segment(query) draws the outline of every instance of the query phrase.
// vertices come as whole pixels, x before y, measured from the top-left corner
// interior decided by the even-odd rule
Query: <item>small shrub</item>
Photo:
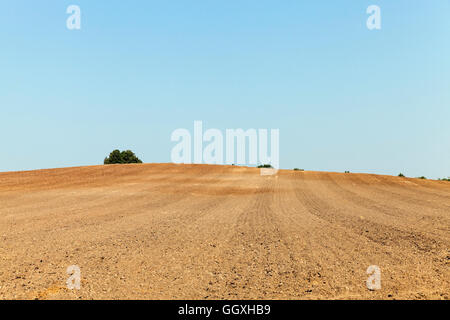
[[[418,179],[428,179],[424,176],[420,176],[422,177],[418,177]]]
[[[112,151],[109,156],[104,159],[104,164],[119,164],[138,163],[142,163],[142,161],[130,150],[122,151],[122,152],[116,149],[117,150]]]
[[[345,173],[350,173],[350,171],[345,171]]]
[[[262,164],[264,165],[259,165],[258,168],[271,168],[273,167],[269,164]]]
[[[292,170],[297,171],[304,171],[304,169],[295,168]]]
[[[446,181],[450,182],[450,177],[448,178],[438,179],[441,181]]]
[[[406,177],[401,173],[397,176],[400,177]]]

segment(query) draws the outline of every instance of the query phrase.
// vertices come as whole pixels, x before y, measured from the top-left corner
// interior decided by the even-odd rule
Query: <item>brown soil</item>
[[[146,164],[99,166],[6,173],[0,173],[0,299],[299,299],[450,299],[450,182],[412,179],[376,175],[289,171],[282,170],[275,176],[260,176],[258,169],[228,166]],[[81,268],[81,290],[66,289],[66,268],[75,264]],[[366,286],[367,269],[372,264],[381,268],[381,290],[369,291]]]

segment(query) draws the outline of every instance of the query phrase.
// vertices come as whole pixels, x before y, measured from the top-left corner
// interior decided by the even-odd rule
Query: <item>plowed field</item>
[[[145,164],[99,166],[4,173],[0,173],[0,298],[7,299],[335,299],[450,299],[450,182],[413,179],[377,175],[290,171],[282,170],[275,176],[261,176],[258,169],[233,166]],[[381,290],[370,291],[366,286],[367,268],[372,265],[380,266],[381,274]],[[81,289],[66,289],[67,267],[77,264],[81,271]]]

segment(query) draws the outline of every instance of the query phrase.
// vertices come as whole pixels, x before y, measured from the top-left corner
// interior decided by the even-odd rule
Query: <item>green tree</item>
[[[137,163],[142,163],[142,162],[131,150],[121,151],[116,149],[112,151],[108,157],[104,159],[104,164],[118,164]]]

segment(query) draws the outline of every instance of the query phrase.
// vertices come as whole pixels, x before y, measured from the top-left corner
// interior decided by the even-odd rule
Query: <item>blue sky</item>
[[[170,134],[177,128],[193,129],[193,120],[202,120],[205,128],[268,128],[280,128],[280,162],[282,168],[300,167],[309,170],[344,171],[425,176],[433,178],[450,176],[450,2],[446,0],[424,1],[353,1],[248,0],[206,1],[117,1],[53,0],[29,1],[16,0],[0,2],[0,124],[1,144],[0,171],[18,170],[100,164],[112,149],[131,149],[146,162],[170,162],[170,153],[175,143],[170,141]],[[373,4],[381,6],[382,30],[370,31],[366,28],[366,8]],[[72,4],[79,5],[82,11],[81,30],[68,30],[66,8]]]

